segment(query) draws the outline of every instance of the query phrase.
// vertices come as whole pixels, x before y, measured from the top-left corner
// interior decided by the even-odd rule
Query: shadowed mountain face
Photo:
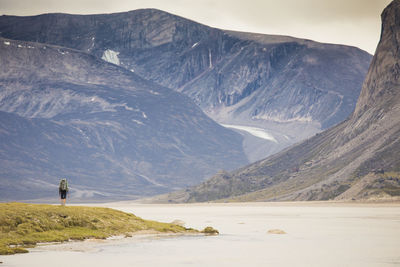
[[[395,0],[382,12],[382,31],[381,38],[362,88],[354,113],[344,122],[293,147],[275,155],[231,173],[223,172],[202,184],[188,190],[161,197],[159,201],[167,199],[171,201],[203,201],[228,198],[233,201],[290,200],[362,199],[391,198],[400,196],[400,55],[400,0]]]
[[[198,183],[220,169],[231,169],[248,162],[241,148],[241,136],[217,124],[205,115],[188,97],[145,80],[125,69],[98,59],[92,55],[62,47],[0,38],[0,200],[44,198],[57,195],[57,189],[60,176],[69,178],[73,199],[123,199],[160,193]]]
[[[101,15],[84,15],[50,14],[28,17],[0,16],[0,35],[6,38],[53,44],[80,50],[118,65],[139,75],[144,78],[188,95],[213,119],[237,129],[242,126],[240,131],[245,137],[244,146],[248,158],[252,161],[266,156],[340,122],[347,118],[353,110],[371,58],[369,54],[353,47],[325,44],[283,36],[264,35],[226,31],[215,29],[155,9],[144,9],[124,13]],[[273,138],[259,138],[254,136],[254,132],[245,127],[256,127]]]

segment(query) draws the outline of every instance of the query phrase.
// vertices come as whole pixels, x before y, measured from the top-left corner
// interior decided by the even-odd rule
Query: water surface
[[[73,242],[59,245],[41,246],[34,249],[28,254],[1,256],[2,266],[54,266],[58,267],[71,266],[122,267],[127,266],[400,266],[400,205],[366,205],[291,203],[213,204],[175,205],[147,205],[123,203],[113,203],[106,206],[133,213],[142,218],[168,222],[178,219],[187,222],[185,226],[200,229],[210,225],[219,230],[221,234],[217,236],[137,236],[128,238],[100,241]],[[267,234],[270,229],[283,229],[287,234],[281,235]]]

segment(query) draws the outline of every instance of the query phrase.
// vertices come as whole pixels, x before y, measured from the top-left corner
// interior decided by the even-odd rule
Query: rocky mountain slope
[[[220,169],[231,169],[247,162],[241,147],[242,136],[217,124],[203,113],[188,97],[145,80],[130,71],[80,51],[58,46],[0,38],[0,199],[5,200],[56,197],[59,178],[68,177],[73,199],[124,199],[170,191],[174,189],[196,184]]]
[[[340,124],[301,143],[277,154],[233,172],[221,172],[211,179],[198,186],[176,193],[160,197],[157,201],[203,201],[221,199],[228,199],[232,201],[312,200],[320,200],[335,199],[339,200],[360,199],[393,198],[400,196],[400,0],[395,0],[382,12],[382,29],[381,38],[364,83],[355,110],[347,120]]]
[[[72,48],[85,52],[134,72],[144,78],[186,94],[191,98],[212,118],[218,122],[240,131],[245,137],[244,147],[248,157],[252,161],[264,157],[340,122],[347,118],[353,110],[371,59],[370,54],[353,47],[321,43],[284,36],[264,35],[226,31],[208,27],[168,13],[152,9],[146,9],[114,14],[88,15],[49,14],[27,17],[5,16],[0,17],[0,36],[12,39],[46,43]],[[249,127],[255,127],[265,134],[255,136]],[[273,138],[264,138],[266,134]]]

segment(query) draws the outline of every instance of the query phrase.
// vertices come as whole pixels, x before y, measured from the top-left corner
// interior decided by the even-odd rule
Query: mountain
[[[195,101],[205,113],[218,122],[241,133],[244,137],[243,147],[250,161],[261,159],[290,145],[305,139],[346,119],[353,111],[371,59],[369,54],[357,48],[340,45],[326,44],[291,37],[237,32],[215,29],[156,9],[143,9],[123,13],[91,15],[48,14],[26,17],[0,16],[0,36],[11,39],[52,44],[82,51],[131,71],[146,79],[185,94]]]
[[[211,179],[195,187],[160,197],[157,201],[206,201],[220,199],[232,201],[314,200],[323,200],[378,199],[387,198],[392,199],[400,196],[400,0],[395,0],[382,12],[382,29],[381,38],[364,82],[355,110],[346,121],[286,150],[233,172],[220,172]]]
[[[105,199],[109,200],[132,198],[166,192],[198,183],[221,169],[231,169],[248,162],[241,147],[242,136],[219,125],[209,118],[186,96],[148,81],[125,69],[97,58],[81,51],[53,45],[0,38],[0,200],[30,199],[56,197],[59,178],[68,177],[73,200]]]

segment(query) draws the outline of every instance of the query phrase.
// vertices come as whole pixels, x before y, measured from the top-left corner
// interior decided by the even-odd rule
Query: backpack
[[[66,179],[65,178],[60,181],[60,187],[59,185],[60,190],[67,191],[68,189],[68,184]]]

